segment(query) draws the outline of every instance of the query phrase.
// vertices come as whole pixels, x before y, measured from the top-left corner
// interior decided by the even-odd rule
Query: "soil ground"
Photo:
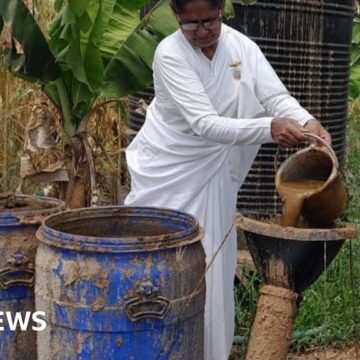
[[[299,355],[294,355],[289,357],[288,360],[360,360],[360,349],[359,347],[356,355],[356,350],[353,346],[352,348],[340,349],[325,348],[317,350],[310,351],[305,354]]]
[[[288,360],[360,360],[360,348],[358,348],[358,354],[356,354],[356,349],[353,347],[349,348],[341,349],[327,348],[315,349],[307,351],[306,353],[297,355],[289,355]],[[234,350],[232,354],[228,360],[238,360],[243,359],[238,351]]]

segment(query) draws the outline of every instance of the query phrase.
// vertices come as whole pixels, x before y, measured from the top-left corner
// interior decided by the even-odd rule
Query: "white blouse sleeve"
[[[297,100],[288,93],[288,91],[277,75],[274,70],[257,45],[255,45],[257,53],[256,60],[256,80],[255,93],[268,114],[277,117],[287,117],[295,120],[301,124],[299,125],[304,125],[309,120],[313,118],[313,117],[310,113],[300,106]]]
[[[154,74],[154,78],[165,92],[168,97],[197,135],[213,142],[225,144],[237,144],[241,145],[258,144],[273,142],[271,135],[271,125],[272,117],[268,117],[249,119],[236,119],[219,116],[212,105],[195,71],[189,66],[185,60],[173,54],[170,56],[163,53],[161,55],[155,54],[153,66]]]

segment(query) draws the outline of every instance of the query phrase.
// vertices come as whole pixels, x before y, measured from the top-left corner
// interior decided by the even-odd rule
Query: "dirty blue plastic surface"
[[[12,269],[7,263],[6,259],[2,258],[0,269],[0,311],[4,312],[1,317],[3,320],[0,325],[4,328],[1,332],[0,337],[0,354],[4,355],[6,359],[10,358],[15,359],[15,357],[10,357],[13,353],[15,355],[18,350],[19,342],[16,340],[19,335],[17,331],[10,331],[6,318],[6,312],[10,313],[13,317],[18,312],[33,311],[34,307],[30,305],[34,302],[34,288],[26,285],[11,285],[12,281],[22,278],[23,275],[21,271],[17,272]],[[19,221],[15,215],[10,213],[0,213],[0,247],[5,245],[1,239],[12,236],[26,236],[31,228],[34,236],[37,227],[33,225],[21,225]],[[15,252],[14,257],[18,256],[18,261],[21,261],[21,254]],[[0,250],[0,254],[4,252]]]
[[[36,197],[25,195],[14,195],[9,197],[5,196],[1,198],[5,211],[0,212],[0,309],[3,313],[0,317],[2,321],[0,325],[4,329],[0,331],[0,359],[19,360],[36,360],[36,332],[32,330],[33,323],[31,317],[35,309],[34,293],[35,273],[35,255],[38,242],[35,236],[36,231],[41,221],[45,216],[59,211],[63,206],[63,202],[58,200],[44,197]],[[25,319],[26,312],[32,313],[26,331],[21,330],[18,322],[15,329],[10,330],[7,318],[11,318],[13,325],[15,316],[20,316]],[[11,204],[7,209],[8,199]]]
[[[53,269],[37,268],[37,284],[47,278],[47,285],[39,284],[37,306],[50,308],[48,334],[39,334],[39,360],[51,359],[114,360],[168,360],[173,359],[190,360],[203,358],[203,340],[205,285],[203,280],[190,300],[191,295],[205,270],[205,257],[198,223],[188,214],[167,209],[145,208],[108,207],[103,208],[76,210],[51,217],[39,231],[38,236],[42,243],[37,256],[45,257],[54,265]],[[51,299],[41,298],[43,292],[51,295]],[[40,351],[43,346],[49,347],[43,355]],[[71,234],[70,230],[74,231],[77,235]]]

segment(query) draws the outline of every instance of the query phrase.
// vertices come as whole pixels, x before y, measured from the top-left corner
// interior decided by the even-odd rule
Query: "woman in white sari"
[[[311,131],[331,142],[330,135],[288,92],[256,44],[244,35],[222,23],[223,0],[172,0],[171,4],[180,25],[180,29],[162,41],[156,51],[153,65],[155,96],[147,111],[145,124],[127,149],[127,162],[131,177],[131,191],[125,201],[125,205],[167,207],[186,211],[195,216],[205,231],[203,245],[209,262],[232,224],[236,208],[237,194],[262,143],[275,142],[284,147],[290,147],[305,140],[304,132]],[[225,360],[229,358],[234,332],[234,312],[233,283],[236,265],[236,231],[234,228],[206,276],[205,337],[205,360]]]

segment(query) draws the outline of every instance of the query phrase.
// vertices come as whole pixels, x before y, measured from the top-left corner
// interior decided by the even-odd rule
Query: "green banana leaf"
[[[111,41],[104,41],[104,45],[100,50],[105,54],[114,54],[105,68],[104,81],[101,93],[101,96],[110,97],[119,97],[130,94],[149,86],[152,82],[152,62],[155,50],[159,42],[178,28],[178,23],[169,4],[169,0],[160,0],[147,14],[137,27],[117,50]],[[225,11],[225,17],[228,19],[235,15],[231,0],[226,0]]]
[[[232,0],[225,0],[225,2],[224,15],[226,19],[230,19],[235,17],[235,12],[233,6]]]
[[[106,66],[115,54],[137,27],[140,21],[139,16],[139,10],[148,0],[69,0],[67,5],[59,12],[50,25],[50,47],[56,55],[56,59],[62,70],[65,87],[70,103],[73,121],[77,123],[89,110],[98,96],[102,94]],[[131,79],[122,79],[124,89],[129,88],[128,84],[131,84]],[[115,96],[127,95],[126,89],[122,94],[114,93]],[[49,93],[55,89],[49,87]]]
[[[50,50],[47,41],[26,5],[20,0],[13,0],[9,1],[0,1],[0,17],[1,21],[0,28],[0,33],[4,24],[9,28],[12,38],[12,49],[6,49],[5,55],[6,65],[17,75],[29,81],[39,81],[43,83],[57,79],[60,75],[60,70],[55,61],[55,59]]]
[[[256,0],[241,0],[241,3],[244,5],[253,5],[258,1]]]
[[[349,81],[349,96],[350,100],[354,101],[355,100],[359,97],[360,93],[360,63],[357,63],[351,67],[351,73]]]
[[[110,42],[106,42],[102,48],[103,54],[113,54],[108,63],[105,69],[104,78],[104,84],[100,95],[110,97],[122,96],[140,90],[151,84],[152,80],[152,61],[156,47],[161,39],[168,35],[177,29],[178,25],[175,17],[169,5],[169,0],[162,0],[150,11],[123,43],[117,50]]]
[[[45,39],[32,15],[22,0],[13,0],[0,3],[0,30],[5,23],[11,27],[13,37],[23,46],[24,51],[19,53],[15,41],[7,56],[7,60],[16,74],[30,80],[42,81],[44,90],[49,96],[62,110],[69,133],[73,132],[71,124],[76,125],[89,111],[99,96],[114,97],[121,97],[145,88],[152,82],[152,60],[157,45],[165,37],[177,29],[178,25],[167,0],[162,0],[148,12],[140,22],[139,10],[149,0],[70,0],[66,1],[58,0],[54,4],[58,12],[49,27],[49,41]],[[233,16],[232,1],[227,0],[226,9],[226,16]]]
[[[352,41],[351,60],[351,68],[349,82],[349,96],[350,100],[354,101],[356,99],[360,96],[360,17],[355,17],[353,25]]]

